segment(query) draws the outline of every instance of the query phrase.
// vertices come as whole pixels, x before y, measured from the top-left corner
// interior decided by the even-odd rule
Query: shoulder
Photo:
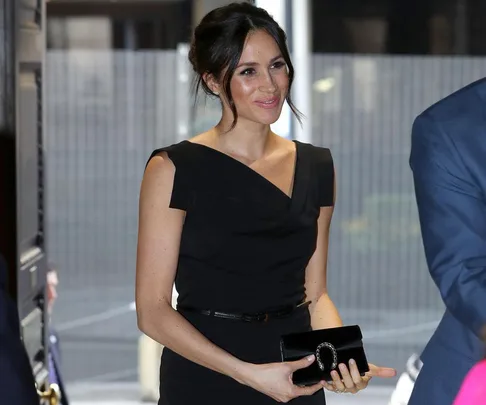
[[[168,185],[173,183],[177,171],[177,176],[180,177],[181,172],[185,172],[183,163],[186,159],[186,152],[189,148],[189,141],[183,141],[172,145],[155,149],[150,155],[147,161],[144,174],[143,185],[151,187],[159,187],[163,185]]]
[[[160,168],[170,168],[177,171],[179,176],[180,175],[185,172],[190,172],[192,167],[196,162],[200,156],[199,151],[190,141],[185,140],[178,143],[156,149],[150,154],[146,164],[146,170],[150,167],[158,166]]]
[[[187,155],[187,154],[191,149],[191,143],[186,140],[174,144],[156,149],[151,153],[147,163],[149,163],[155,156],[162,157],[167,157],[173,161],[178,161],[182,158]]]
[[[153,152],[148,161],[145,170],[141,186],[141,192],[140,196],[141,200],[152,199],[162,194],[165,194],[166,191],[170,192],[173,188],[176,169],[171,159],[169,159],[165,150],[158,150]]]
[[[446,162],[454,163],[454,166],[463,167],[465,163],[464,154],[468,154],[479,147],[485,133],[486,123],[486,79],[482,79],[463,88],[448,96],[430,107],[418,116],[415,120],[412,127],[412,145],[410,159],[411,165],[420,165],[430,166],[431,164],[442,165]]]
[[[189,192],[188,187],[189,182],[188,177],[190,170],[188,166],[192,160],[190,154],[191,150],[189,141],[183,141],[183,142],[154,150],[151,154],[147,163],[142,183],[141,194],[141,198],[151,201],[155,200],[159,201],[166,200],[160,196],[166,196],[170,199],[169,208],[187,209],[189,199],[188,196]]]
[[[311,177],[314,177],[317,184],[317,189],[318,203],[320,207],[330,207],[334,205],[335,191],[335,173],[334,164],[331,152],[329,148],[316,146],[311,144],[298,142],[298,146],[301,151],[301,160],[305,162],[309,162],[312,169],[312,173],[316,173]]]
[[[304,157],[310,159],[314,165],[323,168],[330,168],[334,170],[333,157],[330,149],[325,147],[321,147],[313,145],[313,144],[296,141],[296,142],[301,150]]]
[[[456,91],[435,103],[419,114],[415,120],[414,124],[415,128],[421,124],[444,124],[457,123],[458,126],[462,126],[462,122],[469,121],[476,115],[479,117],[484,117],[486,98],[486,78],[474,82]]]

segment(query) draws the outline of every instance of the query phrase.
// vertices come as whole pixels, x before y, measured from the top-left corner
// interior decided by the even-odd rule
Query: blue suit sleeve
[[[412,146],[410,162],[412,168],[421,229],[427,262],[431,276],[438,287],[443,300],[448,310],[474,333],[479,336],[481,328],[486,324],[486,203],[484,195],[468,170],[467,160],[461,156],[452,140],[441,126],[430,118],[422,115],[415,121],[412,132]]]

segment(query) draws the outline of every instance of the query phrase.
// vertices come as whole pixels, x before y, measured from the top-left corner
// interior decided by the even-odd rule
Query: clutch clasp
[[[332,370],[336,368],[338,360],[337,351],[333,345],[331,343],[327,342],[323,342],[317,346],[316,351],[316,359],[319,367],[323,372],[325,369],[325,367],[320,355],[321,349],[326,349],[330,350],[332,355],[333,359],[330,369]]]

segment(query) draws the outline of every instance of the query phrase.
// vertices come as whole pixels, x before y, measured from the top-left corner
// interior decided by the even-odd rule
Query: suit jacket
[[[464,377],[474,364],[479,361],[484,352],[480,337],[480,330],[486,323],[486,79],[482,79],[460,90],[437,103],[418,116],[413,125],[410,162],[413,173],[416,197],[423,240],[429,271],[445,303],[446,311],[438,327],[422,354],[423,365],[410,400],[409,405],[451,405]]]
[[[7,275],[7,271],[5,262],[0,254],[0,391],[1,395],[0,402],[11,405],[39,405],[39,399],[35,387],[35,383],[29,360],[21,339],[17,306],[8,295],[6,285]]]

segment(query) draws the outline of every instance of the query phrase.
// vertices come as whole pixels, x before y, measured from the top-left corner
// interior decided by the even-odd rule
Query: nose
[[[261,82],[259,87],[260,91],[264,92],[273,93],[277,90],[277,86],[275,80],[275,78],[268,72],[266,72],[261,78]]]

